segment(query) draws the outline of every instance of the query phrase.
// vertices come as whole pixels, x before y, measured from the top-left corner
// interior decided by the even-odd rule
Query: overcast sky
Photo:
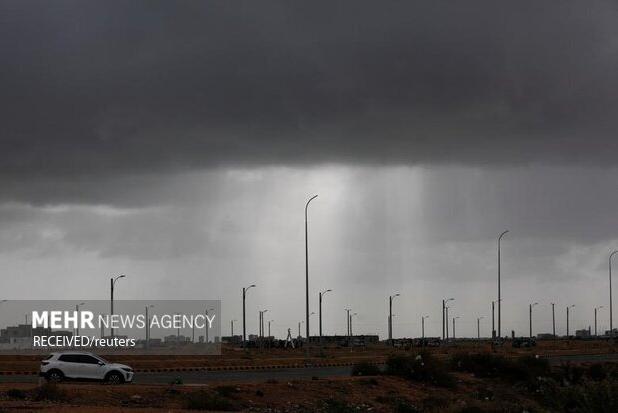
[[[356,310],[355,333],[386,332],[388,294],[401,293],[395,302],[395,336],[419,336],[421,314],[428,314],[427,335],[441,334],[441,298],[456,297],[450,314],[460,316],[456,335],[476,335],[476,317],[485,316],[482,334],[490,335],[491,300],[497,299],[496,238],[505,228],[511,231],[503,240],[503,333],[527,334],[528,304],[536,301],[535,332],[551,331],[551,301],[556,303],[558,333],[564,333],[566,305],[575,304],[572,326],[579,329],[591,325],[594,306],[608,305],[607,257],[618,245],[618,24],[618,7],[614,1],[313,1],[302,4],[285,1],[0,1],[0,293],[8,299],[107,299],[110,274],[127,273],[117,288],[116,299],[222,299],[224,331],[231,318],[241,319],[241,288],[256,282],[248,297],[248,331],[256,332],[258,310],[267,308],[277,335],[304,318],[304,204],[310,195],[320,194],[310,207],[310,271],[311,309],[317,312],[317,291],[332,288],[324,303],[326,333],[345,332],[345,306]],[[607,309],[602,309],[599,320],[601,329],[609,326]]]

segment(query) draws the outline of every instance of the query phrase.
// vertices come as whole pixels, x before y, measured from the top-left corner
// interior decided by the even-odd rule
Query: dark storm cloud
[[[618,94],[618,12],[614,1],[501,1],[427,2],[314,1],[305,3],[251,1],[43,2],[2,0],[0,14],[1,85],[0,162],[3,181],[16,189],[36,179],[43,187],[47,182],[79,176],[84,180],[134,173],[155,173],[225,165],[298,164],[329,162],[366,163],[405,163],[516,164],[527,162],[615,165]]]

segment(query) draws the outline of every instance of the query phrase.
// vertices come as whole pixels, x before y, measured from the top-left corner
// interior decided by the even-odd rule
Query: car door
[[[90,355],[84,354],[79,356],[79,361],[80,377],[87,379],[103,379],[103,374],[104,370],[103,366],[99,364],[100,360]]]
[[[75,378],[79,377],[79,355],[73,354],[61,354],[58,359],[57,367],[61,370],[65,377],[71,378]]]

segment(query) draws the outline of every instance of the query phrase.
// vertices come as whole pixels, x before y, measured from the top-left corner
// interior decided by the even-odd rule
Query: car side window
[[[80,363],[89,364],[98,364],[99,362],[99,360],[89,355],[81,355],[80,358]]]
[[[79,355],[68,354],[64,354],[59,357],[58,360],[64,362],[76,363],[80,362],[79,357]]]

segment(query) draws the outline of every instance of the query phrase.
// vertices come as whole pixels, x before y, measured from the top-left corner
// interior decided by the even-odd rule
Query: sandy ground
[[[343,401],[357,411],[392,412],[399,401],[436,411],[448,411],[481,403],[486,407],[497,406],[497,400],[485,400],[483,394],[486,384],[468,375],[458,375],[459,384],[455,390],[446,390],[393,377],[370,377],[356,378],[346,377],[317,380],[288,381],[284,382],[271,381],[263,383],[227,383],[224,388],[226,397],[240,411],[275,412],[315,412],[324,411],[326,401]],[[36,386],[24,384],[19,385],[1,384],[1,390],[0,411],[91,412],[165,412],[188,411],[183,409],[188,395],[201,391],[216,392],[221,391],[217,385],[194,386],[153,386],[137,385],[113,386],[98,384],[60,384],[66,399],[60,402],[19,400],[5,396],[10,389],[20,389],[28,395],[36,391]],[[506,386],[493,386],[492,392],[499,396],[502,404],[506,399],[531,408],[536,406],[533,401],[523,399]]]

